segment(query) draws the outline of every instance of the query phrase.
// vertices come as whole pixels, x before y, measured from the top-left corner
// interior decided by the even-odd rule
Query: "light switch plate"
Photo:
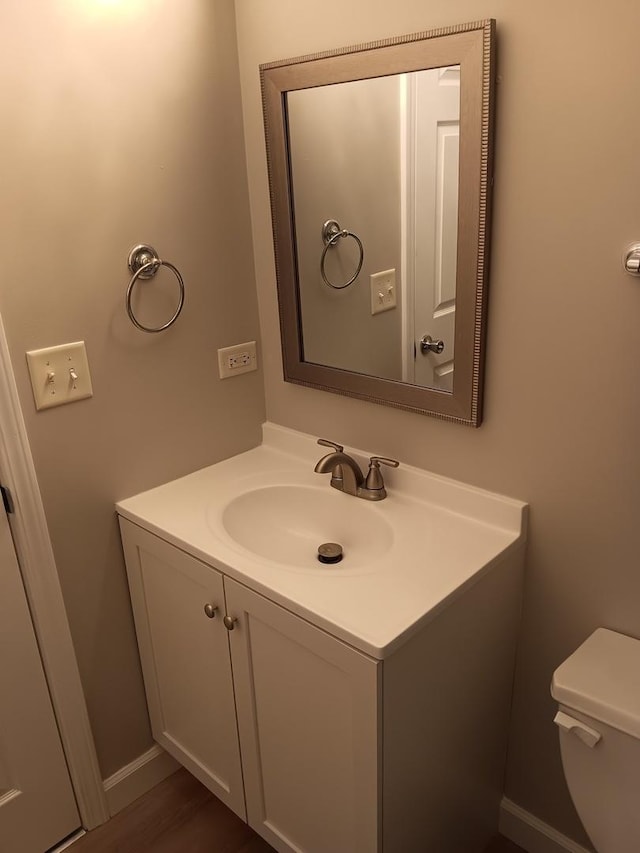
[[[29,351],[26,354],[36,408],[39,410],[87,398],[93,395],[91,380],[84,341],[80,341],[42,349]]]
[[[370,275],[371,303],[371,314],[373,315],[396,308],[397,304],[396,291],[396,273],[395,268]]]
[[[244,373],[257,370],[256,342],[252,341],[224,348],[218,349],[219,374],[221,379],[224,379]]]

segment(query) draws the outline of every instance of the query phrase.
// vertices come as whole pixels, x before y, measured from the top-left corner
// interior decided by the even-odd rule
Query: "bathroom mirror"
[[[494,21],[487,20],[261,65],[261,74],[285,380],[478,426],[481,414],[488,264],[494,74]]]

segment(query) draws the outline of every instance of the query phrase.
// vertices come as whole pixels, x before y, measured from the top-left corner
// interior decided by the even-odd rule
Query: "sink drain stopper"
[[[340,562],[343,557],[343,550],[341,545],[337,543],[324,543],[318,547],[318,552],[317,557],[320,562],[326,564],[334,564]]]

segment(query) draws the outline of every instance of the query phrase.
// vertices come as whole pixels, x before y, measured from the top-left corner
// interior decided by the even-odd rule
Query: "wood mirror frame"
[[[367,400],[478,427],[481,423],[488,270],[494,91],[495,81],[495,21],[485,20],[260,65],[274,242],[284,374],[286,381]],[[460,139],[454,381],[452,393],[304,361],[287,121],[287,93],[294,90],[453,65],[460,65]]]

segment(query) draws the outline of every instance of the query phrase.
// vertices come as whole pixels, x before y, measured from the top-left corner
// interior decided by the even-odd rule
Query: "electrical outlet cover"
[[[218,361],[220,378],[224,379],[232,377],[248,372],[257,370],[257,365],[256,342],[253,341],[218,349]]]

